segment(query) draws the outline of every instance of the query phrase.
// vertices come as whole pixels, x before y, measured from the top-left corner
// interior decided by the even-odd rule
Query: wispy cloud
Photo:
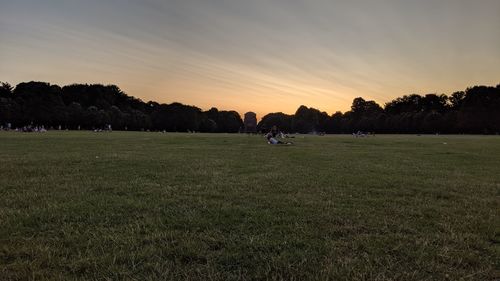
[[[262,113],[278,110],[292,112],[300,104],[315,106],[327,111],[346,110],[355,96],[374,99],[382,103],[402,94],[414,92],[446,92],[474,84],[497,84],[500,70],[500,2],[495,0],[466,1],[462,0],[419,1],[383,0],[378,1],[344,0],[257,0],[251,1],[217,0],[153,0],[55,1],[45,2],[32,0],[0,1],[2,8],[0,12],[0,79],[15,82],[37,79],[56,83],[89,82],[117,83],[128,93],[146,99],[154,99],[165,102],[179,101],[205,107],[214,106],[256,111]]]

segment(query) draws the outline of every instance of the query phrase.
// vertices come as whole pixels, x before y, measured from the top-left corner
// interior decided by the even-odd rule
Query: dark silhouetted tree
[[[277,113],[271,113],[264,116],[258,124],[257,126],[257,130],[263,132],[268,132],[273,126],[277,126],[278,129],[283,132],[288,133],[292,132],[292,122],[293,116],[279,112]]]
[[[161,130],[182,132],[191,131],[214,132],[237,132],[243,129],[243,121],[236,111],[220,111],[216,108],[205,111],[193,106],[178,103],[162,104],[153,101],[145,102],[127,95],[117,85],[85,84],[75,84],[62,87],[42,82],[33,82],[21,83],[14,87],[7,83],[0,82],[0,125],[4,126],[9,122],[15,127],[30,125],[43,125],[47,127],[63,127],[73,129],[79,128],[84,129],[102,128],[109,123],[117,130]],[[294,114],[272,113],[264,116],[258,125],[258,130],[267,131],[275,124],[281,131],[307,133],[313,132],[348,133],[360,130],[381,133],[470,133],[491,134],[500,133],[500,84],[494,87],[478,86],[455,92],[449,96],[434,94],[421,95],[413,94],[399,97],[385,104],[384,109],[373,101],[368,101],[360,97],[354,99],[350,111],[343,113],[337,112],[331,116],[317,109],[300,106]]]

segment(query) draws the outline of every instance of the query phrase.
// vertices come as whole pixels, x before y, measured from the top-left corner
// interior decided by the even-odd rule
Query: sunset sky
[[[362,96],[382,104],[404,94],[449,93],[477,84],[496,85],[500,83],[500,0],[244,0],[0,0],[0,80],[15,84],[25,81],[44,81],[61,85],[76,83],[116,84],[128,94],[144,99],[167,103],[176,101],[208,109],[213,106],[222,109],[233,109],[239,112],[254,111],[259,115],[279,111],[292,114],[301,103],[330,113],[348,110],[354,97]]]

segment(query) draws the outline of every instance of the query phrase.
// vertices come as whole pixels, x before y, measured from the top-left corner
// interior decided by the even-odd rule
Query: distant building
[[[244,114],[244,132],[247,133],[255,133],[257,130],[257,122],[256,113],[252,112],[248,112]]]

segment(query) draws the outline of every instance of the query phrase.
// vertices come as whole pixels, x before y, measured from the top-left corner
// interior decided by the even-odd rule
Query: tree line
[[[199,108],[179,103],[163,104],[152,101],[144,102],[137,98],[127,95],[118,87],[114,85],[86,84],[75,84],[62,87],[43,82],[29,82],[18,84],[15,88],[7,83],[0,83],[0,123],[4,126],[9,123],[14,128],[28,125],[49,128],[80,129],[93,129],[104,128],[109,125],[116,130],[150,130],[176,132],[196,131],[201,132],[223,132],[234,133],[239,131],[243,124],[241,117],[236,111],[223,111],[213,108],[207,111],[203,111]]]
[[[221,111],[216,108],[204,111],[197,107],[179,103],[161,104],[153,101],[145,102],[137,98],[127,95],[115,85],[85,84],[75,84],[62,87],[43,82],[24,82],[14,87],[7,83],[0,83],[0,125],[5,126],[9,124],[14,128],[28,125],[70,129],[95,129],[110,125],[117,130],[148,130],[178,132],[194,131],[201,132],[222,132],[233,133],[243,131],[243,120],[236,111]],[[336,112],[331,115],[314,108],[300,106],[294,114],[290,115],[279,112],[265,115],[257,126],[257,130],[266,131],[275,125],[282,131],[290,133],[309,133],[313,132],[336,133],[350,133],[359,131],[378,133],[449,133],[500,134],[500,84],[495,87],[487,86],[476,86],[454,93],[449,96],[435,94],[419,95],[415,94],[399,97],[381,106],[374,101],[366,100],[360,97],[354,99],[350,110],[344,113]]]
[[[386,103],[383,107],[373,101],[366,100],[360,97],[354,99],[350,110],[344,113],[338,112],[330,115],[317,109],[300,106],[293,116],[282,113],[272,113],[263,117],[258,126],[259,129],[264,131],[276,125],[283,131],[304,133],[313,132],[338,133],[368,132],[377,133],[434,133],[457,134],[500,134],[500,84],[495,87],[483,86],[475,86],[462,91],[455,92],[449,96],[443,94],[439,95],[435,94],[419,95],[415,94],[402,96]]]

